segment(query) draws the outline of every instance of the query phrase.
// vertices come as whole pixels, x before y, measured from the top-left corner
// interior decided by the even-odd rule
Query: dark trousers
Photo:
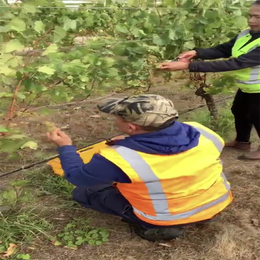
[[[119,192],[115,186],[102,184],[90,187],[76,187],[73,192],[73,199],[78,202],[81,206],[103,213],[119,216],[120,217],[128,222],[138,224],[146,228],[158,228],[162,226],[157,226],[146,223],[141,220],[134,214],[133,209],[131,205]]]
[[[90,187],[76,187],[73,192],[73,199],[78,202],[81,206],[103,213],[109,214],[121,217],[124,220],[130,223],[134,223],[148,229],[157,228],[161,228],[164,226],[158,226],[149,224],[141,220],[134,214],[133,209],[131,205],[125,198],[117,189],[115,186],[102,184]],[[173,227],[181,227],[193,224],[205,223],[212,220],[201,221],[196,223],[192,223],[181,225],[176,225]]]
[[[259,137],[260,137],[260,93],[245,93],[243,92],[239,89],[235,97],[231,110],[234,116],[235,120],[235,126],[237,135],[236,140],[240,142],[249,142],[252,128],[254,126],[257,132]]]

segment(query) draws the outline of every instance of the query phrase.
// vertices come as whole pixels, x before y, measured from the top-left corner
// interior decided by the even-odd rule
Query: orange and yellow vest
[[[117,183],[117,187],[119,191],[130,203],[136,216],[140,219],[148,223],[155,225],[167,226],[192,223],[210,219],[225,209],[232,201],[232,196],[229,183],[226,178],[223,172],[223,167],[219,157],[224,145],[223,139],[211,130],[197,123],[187,123],[196,128],[201,134],[197,146],[191,149],[181,153],[172,155],[161,155],[149,154],[137,151],[121,146],[113,146],[100,150],[101,155],[119,167],[127,174],[132,183]]]

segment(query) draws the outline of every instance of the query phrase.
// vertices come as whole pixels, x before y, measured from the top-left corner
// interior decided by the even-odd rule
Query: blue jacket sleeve
[[[127,183],[131,183],[129,177],[118,167],[105,158],[98,154],[94,155],[89,163],[85,164],[77,152],[76,147],[72,146],[61,146],[63,147],[58,147],[59,157],[64,174],[66,179],[71,183],[76,186],[92,186],[100,184],[104,184],[116,182]]]

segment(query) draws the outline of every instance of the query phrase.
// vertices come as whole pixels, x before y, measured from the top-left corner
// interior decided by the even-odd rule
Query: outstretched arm
[[[258,47],[250,52],[242,55],[237,58],[232,58],[228,60],[221,61],[203,62],[191,62],[188,66],[189,71],[192,72],[221,72],[238,70],[251,67],[258,66],[260,65],[260,47]]]
[[[226,43],[221,44],[212,48],[196,48],[192,50],[184,52],[178,56],[179,60],[184,61],[189,61],[194,58],[198,58],[203,60],[208,59],[229,58],[232,54],[232,49],[235,43],[236,39],[235,37],[234,39],[233,39]]]
[[[260,47],[258,47],[250,52],[242,55],[237,58],[232,58],[228,60],[221,61],[217,61],[203,62],[205,61],[193,62],[181,61],[164,63],[160,64],[160,68],[163,70],[173,71],[184,70],[188,70],[191,72],[219,72],[232,71],[258,66],[260,65]]]

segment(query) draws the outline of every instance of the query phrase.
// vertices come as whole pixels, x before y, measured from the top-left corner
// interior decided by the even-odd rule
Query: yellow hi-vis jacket
[[[181,153],[172,155],[162,155],[148,154],[137,151],[121,146],[113,146],[101,150],[100,154],[123,170],[133,183],[117,183],[117,187],[120,193],[129,201],[133,208],[134,212],[138,218],[150,224],[166,226],[191,223],[210,219],[225,209],[232,201],[232,195],[230,190],[230,186],[223,172],[222,164],[219,157],[224,145],[222,138],[209,129],[197,123],[187,123],[194,127],[201,133],[197,147]]]
[[[231,72],[235,77],[237,82],[237,86],[244,92],[249,93],[260,93],[260,66],[255,66],[255,67],[238,70]],[[232,57],[236,58],[253,50],[259,47],[260,45],[260,38],[258,38],[251,42],[247,44],[247,43],[252,37],[250,33],[250,29],[249,29],[242,31],[237,37],[236,41],[232,49]]]

